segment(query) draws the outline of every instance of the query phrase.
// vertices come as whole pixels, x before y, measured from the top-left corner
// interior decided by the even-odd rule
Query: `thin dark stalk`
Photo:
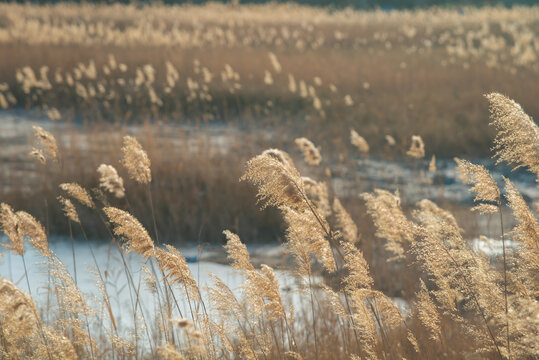
[[[74,270],[74,277],[75,285],[77,285],[78,287],[77,276],[76,258],[75,255],[74,242],[72,229],[71,220],[68,219],[68,224],[70,237],[71,241],[72,253],[73,262]]]
[[[510,340],[508,309],[507,284],[507,270],[506,251],[505,238],[503,222],[503,217],[500,200],[498,203],[498,207],[500,219],[501,233],[502,238],[503,254],[504,281],[504,295],[505,305],[506,327],[506,336],[507,344],[508,358],[511,359]]]

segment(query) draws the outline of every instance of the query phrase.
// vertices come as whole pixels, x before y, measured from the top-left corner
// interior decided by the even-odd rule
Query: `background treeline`
[[[444,0],[297,0],[293,1],[283,0],[210,0],[191,0],[187,1],[181,0],[121,0],[117,1],[107,0],[75,0],[74,3],[130,3],[149,4],[153,3],[168,4],[172,5],[177,4],[201,4],[211,2],[254,4],[271,3],[269,2],[283,3],[291,2],[303,5],[319,6],[340,8],[349,7],[360,9],[374,9],[378,8],[386,10],[399,9],[406,9],[436,6],[441,7],[482,6],[503,6],[510,7],[516,5],[527,5],[529,6],[537,4],[537,0],[452,0],[448,1]],[[0,0],[0,2],[35,3],[43,4],[65,2],[56,0],[18,0],[14,1],[10,0]]]

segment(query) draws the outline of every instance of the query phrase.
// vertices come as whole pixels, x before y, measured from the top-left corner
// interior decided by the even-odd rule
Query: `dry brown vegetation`
[[[22,108],[48,116],[31,129],[23,122],[1,134],[0,217],[2,247],[24,261],[26,283],[19,286],[0,276],[0,358],[61,359],[278,359],[416,359],[447,358],[532,359],[539,356],[539,229],[536,207],[506,178],[501,187],[484,166],[456,158],[461,177],[475,197],[472,211],[442,199],[413,202],[397,192],[374,188],[354,175],[370,155],[414,163],[418,182],[427,170],[436,174],[436,155],[484,155],[493,142],[494,158],[505,165],[525,169],[537,177],[539,166],[539,127],[511,97],[519,100],[530,116],[539,113],[537,101],[539,11],[537,7],[505,9],[423,10],[387,13],[383,12],[332,11],[287,5],[237,6],[216,5],[171,7],[68,5],[45,6],[0,4],[0,53],[10,54],[0,62],[0,106],[8,116]],[[129,331],[120,330],[109,277],[92,258],[100,297],[95,308],[48,244],[52,234],[70,234],[72,239],[106,238],[123,261],[131,301]],[[223,242],[231,265],[243,275],[245,283],[239,292],[214,275],[211,287],[203,289],[192,274],[182,253],[172,245],[186,241]],[[278,239],[286,250],[286,269],[299,288],[290,294],[280,286],[274,267],[255,266],[244,243]],[[49,282],[43,286],[54,301],[45,308],[35,302],[24,257],[28,246],[37,250],[46,265]],[[469,235],[482,235],[478,221],[485,218],[499,229],[504,254],[495,257],[470,248]],[[134,252],[147,261],[136,275],[125,263],[125,253]],[[146,309],[141,292],[149,292],[159,306],[151,312]],[[341,198],[339,183],[347,176],[355,176]],[[395,297],[405,300],[408,309],[398,308]],[[486,104],[490,104],[490,128]]]
[[[56,307],[49,307],[46,321],[30,297],[5,278],[0,285],[0,337],[2,356],[6,358],[202,358],[207,359],[230,358],[307,358],[324,359],[347,358],[458,358],[472,356],[484,358],[523,359],[537,357],[539,332],[538,315],[539,226],[534,213],[508,178],[501,190],[484,167],[457,159],[462,177],[476,195],[474,211],[503,215],[502,208],[506,203],[512,210],[517,226],[507,232],[502,229],[503,257],[490,259],[484,254],[470,249],[456,220],[451,213],[428,200],[419,201],[410,212],[402,209],[399,194],[381,190],[362,194],[368,214],[374,223],[376,239],[367,239],[340,201],[328,193],[326,183],[301,176],[290,156],[279,149],[269,149],[249,160],[241,179],[256,187],[259,207],[275,207],[284,221],[286,229],[285,247],[294,260],[292,273],[299,285],[302,308],[293,308],[281,289],[273,268],[263,264],[258,270],[252,265],[247,249],[236,234],[226,230],[226,250],[233,267],[244,274],[245,284],[240,294],[235,293],[216,275],[209,289],[200,289],[181,253],[171,246],[160,247],[151,184],[156,181],[147,152],[134,137],[124,136],[121,152],[121,162],[131,180],[148,189],[149,211],[153,220],[148,230],[129,212],[109,204],[109,200],[129,195],[116,190],[123,188],[124,180],[110,167],[100,172],[100,190],[91,194],[77,183],[63,183],[59,187],[64,195],[60,201],[70,225],[78,224],[83,232],[86,226],[83,208],[97,214],[107,228],[119,252],[135,252],[150,261],[151,269],[143,265],[148,289],[162,306],[152,315],[138,306],[140,289],[127,266],[128,286],[138,299],[133,308],[133,337],[119,333],[105,282],[99,268],[95,269],[102,298],[102,312],[90,307],[66,268],[50,248],[44,226],[27,212],[14,210],[4,202],[1,206],[0,222],[7,237],[3,247],[24,259],[25,247],[29,245],[36,249],[47,263],[50,276],[49,289],[54,291]],[[488,94],[493,123],[498,130],[496,157],[537,173],[539,128],[518,104],[500,94]],[[407,280],[402,291],[411,308],[403,312],[381,289],[362,250],[367,240],[382,243],[388,267],[394,267],[405,273]],[[36,127],[38,161],[49,165],[60,163],[62,154],[52,133]],[[313,167],[322,155],[307,138],[296,141]],[[508,236],[519,243],[518,249],[505,249]],[[189,303],[189,314],[182,313],[177,301]],[[520,136],[521,129],[530,129],[526,136]]]
[[[535,96],[539,69],[537,60],[538,8],[532,7],[465,9],[461,11],[440,9],[394,12],[333,11],[288,5],[234,6],[211,4],[204,6],[156,7],[73,5],[42,6],[1,4],[0,51],[7,55],[0,64],[0,105],[29,108],[40,107],[53,119],[97,121],[166,120],[197,123],[223,121],[228,123],[277,125],[312,139],[327,150],[332,146],[331,138],[340,137],[352,127],[371,140],[373,150],[383,150],[385,133],[392,135],[400,146],[407,147],[410,135],[421,135],[430,150],[439,155],[487,154],[493,132],[487,127],[486,106],[479,94],[497,91],[519,100],[532,116],[539,113]]]
[[[328,359],[341,358],[432,357],[455,358],[471,356],[506,359],[534,358],[538,353],[538,316],[539,225],[533,212],[509,179],[505,179],[505,189],[500,189],[485,167],[457,159],[463,181],[472,185],[476,205],[472,210],[484,214],[499,213],[504,257],[491,259],[470,249],[456,220],[451,213],[428,200],[419,201],[411,212],[403,211],[399,194],[379,189],[363,195],[368,213],[374,222],[376,241],[383,244],[388,266],[406,274],[407,280],[401,290],[411,306],[409,311],[403,311],[380,289],[385,287],[374,280],[362,250],[367,240],[339,200],[328,193],[327,184],[301,176],[290,156],[279,149],[269,149],[248,161],[241,179],[255,186],[260,208],[277,208],[286,226],[285,247],[294,260],[293,273],[300,287],[299,296],[305,299],[301,309],[294,309],[283,294],[273,268],[263,264],[258,270],[251,264],[248,251],[237,235],[226,230],[226,250],[234,268],[243,273],[246,282],[239,297],[216,275],[205,297],[192,275],[182,254],[172,246],[160,247],[151,184],[155,179],[148,154],[134,137],[124,136],[120,159],[130,179],[148,189],[149,213],[153,221],[149,231],[129,212],[109,204],[109,198],[124,198],[124,181],[112,167],[100,171],[100,189],[91,194],[77,183],[63,183],[58,186],[66,196],[59,199],[70,225],[78,224],[83,232],[86,225],[77,208],[84,208],[96,213],[107,228],[120,253],[133,251],[150,261],[152,270],[143,265],[148,289],[161,305],[150,319],[138,299],[133,307],[133,338],[118,333],[107,287],[95,262],[103,310],[100,314],[89,306],[65,266],[49,248],[45,228],[31,215],[23,211],[15,211],[5,203],[1,205],[0,222],[8,240],[2,246],[23,258],[27,243],[35,248],[47,262],[50,274],[49,288],[54,290],[58,308],[46,308],[54,320],[44,321],[32,299],[8,280],[3,279],[0,288],[1,303],[0,336],[3,357],[10,358],[206,358],[305,358]],[[498,130],[496,158],[537,173],[539,128],[518,104],[500,94],[490,94],[491,116]],[[35,131],[40,143],[35,149],[36,161],[49,165],[62,162],[54,135],[36,126]],[[296,141],[309,164],[316,167],[322,156],[314,144],[304,137]],[[507,201],[517,224],[510,232],[503,232],[502,206]],[[422,156],[422,140],[418,137],[409,152],[410,156]],[[139,300],[139,291],[127,266],[128,286]],[[189,314],[182,314],[178,302],[179,291],[189,306]],[[520,243],[516,251],[505,249],[506,236]],[[95,330],[95,316],[101,329]],[[522,137],[520,129],[529,129]]]

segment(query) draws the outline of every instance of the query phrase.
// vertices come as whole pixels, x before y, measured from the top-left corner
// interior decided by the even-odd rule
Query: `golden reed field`
[[[362,11],[273,4],[261,5],[218,4],[170,6],[62,4],[39,6],[1,3],[0,12],[0,359],[538,359],[539,349],[539,129],[533,118],[539,114],[539,7],[432,9],[405,11]]]

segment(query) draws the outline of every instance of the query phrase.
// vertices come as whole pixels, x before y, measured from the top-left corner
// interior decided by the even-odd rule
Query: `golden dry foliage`
[[[18,221],[18,230],[22,237],[26,237],[27,239],[34,248],[40,252],[42,256],[47,258],[51,256],[51,252],[48,245],[47,236],[45,230],[40,222],[36,220],[33,216],[23,211],[18,211],[16,214]]]
[[[147,184],[151,182],[151,172],[150,168],[151,164],[147,154],[143,149],[139,142],[134,138],[130,136],[125,136],[123,139],[124,143],[122,149],[122,163],[127,170],[130,178],[141,184]]]
[[[159,266],[165,274],[166,278],[170,279],[172,284],[176,284],[183,287],[186,293],[191,299],[200,300],[200,291],[195,279],[194,279],[184,256],[176,249],[173,246],[165,245],[166,250],[158,248],[155,251],[155,257]]]
[[[38,312],[35,304],[31,297],[22,291],[10,281],[4,278],[0,277],[0,342],[1,348],[0,353],[2,358],[11,359],[16,359],[28,356],[27,352],[32,338],[38,330],[36,315]]]
[[[58,196],[57,198],[59,202],[62,206],[62,209],[66,217],[70,219],[72,221],[76,223],[80,223],[80,220],[77,212],[75,207],[72,202],[68,199],[63,197],[64,196]]]
[[[263,208],[270,206],[278,206],[283,205],[292,206],[296,208],[301,208],[305,207],[304,193],[305,193],[303,182],[299,173],[287,153],[283,151],[275,149],[270,149],[248,161],[246,165],[246,171],[240,180],[246,180],[257,187],[258,191],[257,197]]]
[[[394,146],[396,145],[396,141],[393,136],[389,135],[385,135],[385,139],[388,145],[390,146]]]
[[[335,271],[336,266],[330,243],[329,242],[327,233],[324,229],[329,229],[329,227],[323,218],[319,215],[315,215],[311,209],[298,209],[282,206],[280,209],[286,224],[286,235],[287,241],[286,246],[289,247],[299,264],[300,274],[303,276],[309,276],[311,272],[310,267],[310,255],[314,255],[321,263],[327,271],[331,272]]]
[[[370,276],[368,266],[361,252],[353,245],[349,243],[342,243],[345,260],[345,267],[349,273],[343,280],[345,291],[348,295],[351,303],[352,313],[352,318],[354,322],[354,327],[359,333],[358,338],[361,349],[362,357],[369,359],[377,359],[376,349],[377,345],[376,323],[368,306],[368,299],[373,281]]]
[[[429,163],[429,172],[434,173],[432,174],[436,173],[437,169],[436,164],[436,159],[435,155],[432,155],[431,160]]]
[[[498,93],[491,93],[485,96],[489,100],[492,124],[498,131],[495,141],[494,149],[499,162],[504,161],[516,167],[514,168],[526,167],[539,178],[539,129],[530,116],[525,113],[520,105],[514,101]]]
[[[76,183],[64,183],[59,185],[60,189],[66,192],[69,196],[74,198],[84,205],[90,208],[95,208],[95,205],[90,195],[83,187]]]
[[[519,253],[523,260],[522,266],[529,274],[529,279],[528,284],[531,288],[531,292],[536,298],[539,294],[539,225],[536,218],[525,202],[522,196],[509,179],[505,179],[506,197],[517,221],[517,224],[512,232],[513,238],[518,241],[523,246]]]
[[[47,152],[51,156],[52,160],[58,161],[58,149],[57,145],[56,140],[53,135],[49,132],[38,126],[32,126],[35,132],[35,136],[39,141],[41,145]],[[36,156],[40,154],[34,154],[34,151],[32,151],[32,155],[39,158],[41,162],[45,163],[40,159],[43,155],[42,151],[40,156]],[[36,151],[39,152],[39,150]]]
[[[42,150],[34,148],[32,148],[32,150],[29,154],[31,157],[37,160],[42,164],[46,164],[46,158]]]
[[[310,165],[318,165],[322,162],[322,157],[318,148],[308,139],[304,137],[294,139],[295,143],[302,152],[304,156],[305,161]]]
[[[420,226],[419,232],[419,238],[413,245],[413,251],[419,261],[420,266],[429,276],[436,285],[438,289],[432,292],[439,303],[442,310],[462,327],[463,331],[470,336],[474,336],[480,350],[486,353],[496,352],[500,354],[505,351],[502,346],[505,342],[505,315],[503,290],[498,281],[498,274],[491,271],[486,260],[468,248],[452,215],[428,200],[424,200],[417,204],[419,208],[414,214]],[[465,299],[463,305],[465,309],[476,315],[476,322],[465,321],[455,302],[459,297]]]
[[[137,219],[127,212],[114,207],[105,207],[103,209],[109,220],[113,225],[114,234],[122,238],[127,244],[127,252],[134,251],[145,258],[148,258],[154,255],[154,243],[147,231]]]
[[[172,360],[184,360],[185,358],[178,352],[173,344],[167,343],[166,344],[157,348],[157,352],[159,357],[163,359]]]
[[[286,314],[283,301],[280,293],[279,286],[276,276],[272,268],[266,265],[261,265],[261,271],[256,271],[250,261],[249,254],[246,247],[241,241],[237,235],[225,229],[224,233],[227,238],[226,248],[228,257],[232,262],[232,266],[238,270],[244,271],[246,280],[243,290],[255,314],[260,315],[265,309],[268,319],[272,319],[286,318]]]
[[[5,248],[12,251],[16,254],[21,255],[24,253],[25,249],[23,243],[23,235],[19,222],[19,218],[10,206],[4,203],[0,203],[0,221],[1,229],[6,235],[11,242],[5,243],[0,243]]]
[[[412,139],[412,142],[410,148],[407,152],[406,154],[410,156],[411,157],[418,159],[423,158],[425,155],[425,150],[424,143],[421,137],[417,135],[413,135],[411,141]]]
[[[440,316],[435,304],[431,298],[429,291],[423,281],[424,280],[420,280],[420,288],[416,295],[416,299],[414,304],[415,316],[426,330],[429,335],[429,339],[435,341],[439,341],[441,334]]]
[[[474,164],[467,161],[455,158],[460,176],[462,180],[465,184],[473,184],[473,187],[469,190],[476,194],[474,201],[480,203],[471,209],[485,214],[497,212],[500,201],[500,192],[494,179],[483,166]]]
[[[391,261],[404,258],[405,248],[409,247],[414,239],[415,228],[412,223],[407,220],[400,206],[400,198],[398,193],[393,194],[385,190],[376,189],[374,193],[364,193],[362,196],[366,202],[367,211],[373,218],[376,229],[376,236],[386,240],[384,246],[387,251],[394,256],[387,260]]]
[[[123,198],[125,195],[125,190],[122,178],[118,174],[115,168],[110,165],[102,164],[96,169],[100,176],[99,180],[101,188],[113,194],[118,198]]]
[[[241,241],[238,235],[235,234],[228,230],[224,230],[223,233],[227,237],[227,242],[224,247],[227,251],[228,259],[232,261],[231,266],[238,270],[245,270],[249,271],[254,270],[254,268],[250,261],[250,256],[246,247]]]
[[[102,208],[113,227],[113,232],[127,243],[127,252],[135,251],[149,261],[156,261],[167,281],[183,289],[188,298],[191,319],[183,318],[182,310],[170,307],[167,320],[163,310],[156,308],[155,329],[144,324],[134,335],[135,344],[101,328],[99,337],[91,332],[104,321],[89,324],[95,314],[64,265],[49,249],[45,229],[35,218],[23,211],[16,212],[7,204],[0,204],[0,224],[8,240],[3,246],[18,255],[24,255],[24,241],[29,241],[47,261],[56,304],[46,310],[54,313],[44,324],[31,298],[7,280],[0,278],[0,357],[8,359],[146,358],[148,353],[138,345],[148,340],[153,356],[170,359],[196,358],[205,359],[232,358],[258,359],[289,358],[350,358],[354,359],[427,358],[432,356],[531,359],[539,354],[539,223],[524,198],[510,181],[505,179],[505,196],[517,222],[511,236],[522,246],[510,253],[506,282],[495,258],[488,259],[470,248],[454,216],[428,199],[418,201],[409,218],[403,209],[399,194],[380,189],[362,195],[369,215],[373,218],[377,237],[385,240],[384,246],[391,260],[401,260],[387,265],[416,278],[416,284],[406,289],[408,303],[413,304],[410,316],[403,315],[392,298],[377,289],[367,261],[358,245],[359,231],[352,217],[336,197],[331,208],[327,185],[301,176],[288,154],[276,149],[270,149],[248,161],[243,179],[256,186],[261,207],[274,206],[280,211],[286,226],[286,246],[295,259],[295,273],[301,287],[293,296],[309,296],[307,307],[296,313],[283,296],[274,268],[266,265],[253,267],[247,248],[236,234],[225,229],[227,255],[235,269],[241,271],[245,279],[239,296],[214,274],[208,292],[211,307],[207,309],[199,287],[180,251],[169,245],[157,249],[143,225],[126,211],[111,207]],[[499,133],[499,159],[535,170],[536,161],[519,153],[523,149],[534,159],[534,146],[518,148],[518,141],[533,141],[528,138],[513,138],[532,120],[523,115],[502,97],[494,100],[505,109],[492,112],[505,122],[515,121]],[[479,210],[490,213],[501,208],[500,190],[485,167],[456,159],[464,183],[471,184]],[[124,162],[131,178],[146,185],[151,181],[150,165],[146,154],[134,138],[126,137],[124,141]],[[116,195],[124,194],[123,182],[113,167],[100,165],[101,188]],[[65,183],[59,187],[83,204],[95,209],[91,196],[76,183]],[[144,264],[142,269],[150,291],[160,300],[163,288]],[[70,199],[59,196],[64,212],[72,221],[81,221]],[[140,70],[142,85],[155,82],[153,68],[145,67]],[[424,158],[424,146],[419,138],[408,155]],[[281,71],[276,56],[269,55],[276,73]],[[108,305],[108,297],[102,279],[98,286]],[[109,59],[109,69],[120,68],[113,59]],[[171,69],[171,84],[179,78]],[[508,299],[508,314],[504,305],[504,294]],[[95,72],[90,67],[84,71],[91,76]],[[116,330],[114,315],[110,312],[111,322]],[[136,308],[133,321],[139,325]],[[101,343],[108,344],[109,349],[101,349]],[[314,85],[323,86],[319,78]],[[329,227],[335,223],[336,232]]]
[[[366,140],[361,136],[353,129],[351,129],[350,132],[350,140],[351,144],[357,148],[360,152],[365,154],[369,152],[369,146]]]
[[[31,297],[22,291],[10,281],[0,277],[0,355],[6,359],[49,359],[53,360],[70,359],[78,359],[77,355],[72,344],[61,332],[42,324],[36,306]]]
[[[356,244],[359,238],[358,234],[358,230],[357,226],[353,220],[350,215],[342,205],[339,199],[335,197],[333,205],[333,209],[338,229],[341,231],[342,236],[344,240],[351,244]]]

